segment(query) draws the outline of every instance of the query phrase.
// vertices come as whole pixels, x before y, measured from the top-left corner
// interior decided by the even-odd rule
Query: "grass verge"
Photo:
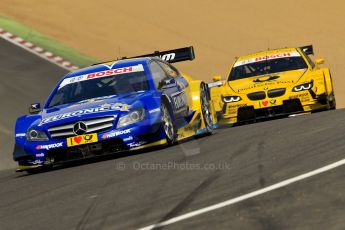
[[[75,50],[64,45],[49,37],[34,30],[33,29],[7,17],[0,15],[0,28],[1,28],[22,38],[34,44],[67,60],[80,67],[84,67],[99,62],[95,59],[87,56]]]

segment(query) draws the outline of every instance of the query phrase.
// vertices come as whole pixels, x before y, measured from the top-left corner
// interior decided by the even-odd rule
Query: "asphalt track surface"
[[[41,58],[34,55],[23,49],[17,47],[1,38],[0,39],[0,99],[0,170],[16,167],[12,159],[13,145],[14,140],[13,133],[16,118],[28,112],[29,104],[37,102],[43,102],[47,97],[60,78],[67,73],[65,70]]]
[[[173,217],[215,204],[271,185],[327,165],[345,158],[345,148],[344,144],[345,110],[332,111],[218,130],[214,135],[188,141],[171,147],[110,157],[69,165],[48,172],[32,175],[7,170],[0,172],[0,229],[136,229],[167,220]],[[287,186],[235,204],[163,227],[160,229],[345,229],[345,198],[344,165],[334,169]],[[28,96],[37,91],[26,91]],[[9,63],[7,68],[17,66]]]

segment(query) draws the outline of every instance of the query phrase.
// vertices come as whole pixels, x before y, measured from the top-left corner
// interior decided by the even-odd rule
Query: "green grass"
[[[65,59],[80,67],[84,67],[99,62],[95,59],[87,56],[75,50],[64,45],[49,37],[38,32],[33,30],[33,29],[26,26],[7,17],[0,15],[0,28],[1,28],[22,38],[36,45],[45,49],[46,50],[64,58]]]

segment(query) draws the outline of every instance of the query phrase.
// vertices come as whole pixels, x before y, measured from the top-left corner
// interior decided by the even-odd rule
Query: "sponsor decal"
[[[149,111],[150,114],[155,113],[160,111],[160,108],[157,108]]]
[[[240,108],[245,107],[248,105],[246,104],[239,104],[235,105],[231,105],[227,107],[226,113],[228,113],[233,114],[238,112],[236,111]]]
[[[129,105],[120,103],[116,103],[114,104],[105,104],[98,107],[85,109],[81,110],[73,111],[75,112],[66,113],[50,117],[43,119],[39,125],[40,126],[44,125],[45,124],[57,121],[87,114],[91,114],[104,112],[115,111],[128,111],[129,107]]]
[[[124,142],[128,141],[132,141],[133,139],[133,137],[131,136],[128,137],[123,139],[123,141],[126,141]]]
[[[37,157],[44,157],[46,155],[44,153],[40,153],[35,155]]]
[[[36,150],[41,150],[43,149],[48,150],[61,147],[63,146],[63,142],[59,142],[61,143],[57,143],[46,145],[40,145],[36,146]]]
[[[270,104],[273,105],[277,104],[276,103],[276,99],[272,99],[271,101],[270,99]]]
[[[128,144],[130,147],[131,148],[139,147],[146,144],[148,142],[143,141],[139,141],[141,142],[133,142]]]
[[[106,139],[115,137],[120,135],[127,134],[131,133],[131,129],[127,129],[125,130],[115,131],[110,133],[104,134],[102,135],[102,139]]]
[[[186,102],[187,100],[185,92],[182,92],[177,95],[172,97],[174,106],[176,110],[178,110],[186,106],[187,102]]]
[[[87,134],[73,137],[67,138],[67,146],[69,147],[73,146],[86,144],[98,142],[98,138],[96,133],[90,133],[92,134]]]
[[[294,99],[308,96],[309,93],[307,92],[305,93],[292,96],[288,97],[291,99]]]
[[[109,104],[104,104],[100,106],[103,108],[104,107],[109,107],[111,105]]]
[[[268,104],[268,101],[262,101],[262,105],[265,106],[269,105]]]
[[[104,104],[99,107],[103,108],[107,108],[114,109],[121,111],[129,111],[129,105],[127,104],[120,103],[110,104],[106,103],[108,104]]]
[[[237,108],[245,107],[248,105],[246,104],[239,104],[235,105],[231,105],[227,107],[230,109]]]
[[[69,78],[64,79],[61,83],[59,87],[59,89],[67,85],[88,80],[105,77],[109,76],[122,74],[127,73],[136,72],[140,72],[144,71],[143,65],[139,64],[138,65],[114,69],[87,74]]]
[[[301,55],[296,51],[291,51],[293,52],[288,52],[275,54],[271,54],[259,57],[246,59],[244,60],[239,61],[234,64],[234,67],[236,67],[252,63],[260,62],[263,61],[276,59],[288,57],[300,57]]]
[[[97,103],[102,102],[106,99],[108,99],[116,97],[116,95],[112,95],[108,96],[100,97],[95,98],[87,99],[79,102],[73,105],[69,106],[69,108],[71,108],[86,104]]]
[[[14,136],[19,137],[26,137],[26,133],[18,133]]]
[[[168,54],[158,56],[161,58],[161,59],[165,61],[169,61],[175,59],[176,54],[174,53],[170,53]]]
[[[240,92],[253,89],[262,87],[267,86],[265,87],[272,85],[289,84],[291,84],[295,82],[292,80],[288,80],[286,81],[271,81],[267,82],[267,81],[264,83],[257,83],[255,82],[252,86],[244,88],[238,89],[237,92]]]
[[[40,165],[40,164],[44,163],[44,162],[40,160],[36,160],[34,161],[30,161],[27,163],[34,165]]]
[[[295,99],[299,98],[301,102],[306,102],[310,100],[310,96],[309,92],[305,92],[307,93],[302,93],[297,95],[291,96],[290,95],[289,99]]]
[[[260,83],[264,82],[271,81],[275,80],[279,78],[279,76],[267,76],[263,77],[260,77],[253,80],[254,83]]]

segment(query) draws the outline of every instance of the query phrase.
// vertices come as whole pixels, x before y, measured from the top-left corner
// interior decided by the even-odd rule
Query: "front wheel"
[[[213,132],[213,128],[212,126],[213,124],[211,107],[209,99],[207,90],[208,89],[204,88],[208,86],[202,85],[200,95],[201,108],[204,122],[207,133],[211,133]]]
[[[175,137],[176,135],[174,126],[172,120],[171,115],[167,106],[163,103],[161,106],[161,120],[165,136],[166,140],[167,140],[168,144],[173,144],[175,141]]]
[[[331,93],[331,100],[329,100],[329,104],[330,106],[329,110],[335,110],[336,108],[336,100],[333,93],[332,95]]]

